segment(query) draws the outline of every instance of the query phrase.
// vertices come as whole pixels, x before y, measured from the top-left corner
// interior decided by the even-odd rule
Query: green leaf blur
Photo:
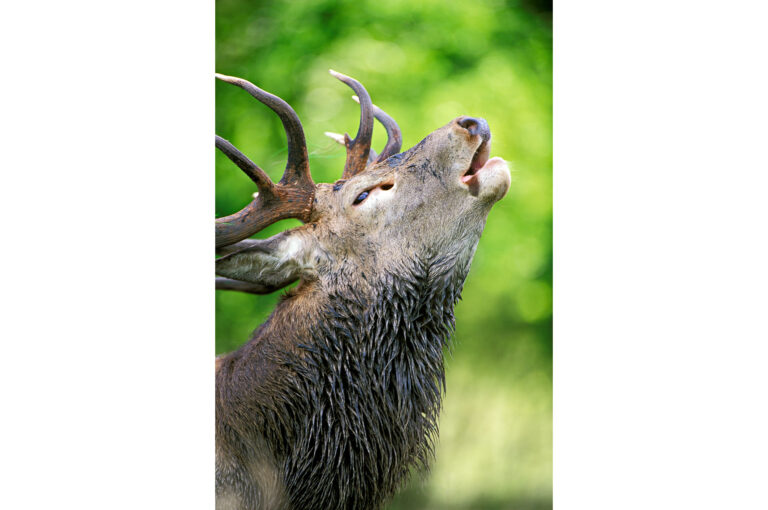
[[[491,211],[456,313],[457,325],[452,352],[447,355],[447,386],[435,464],[427,476],[414,476],[411,483],[387,508],[496,509],[552,508],[552,48],[550,7],[546,2],[485,0],[469,2],[421,1],[295,1],[249,2],[242,0],[216,0],[216,72],[243,77],[288,101],[303,121],[314,181],[331,182],[339,178],[345,161],[344,149],[322,134],[325,130],[356,135],[360,108],[351,99],[352,91],[327,73],[330,68],[361,80],[375,103],[396,119],[402,129],[404,150],[459,115],[482,116],[489,122],[493,135],[491,155],[506,158],[513,169],[511,191]],[[238,87],[216,82],[216,129],[278,181],[285,164],[286,140],[278,117]],[[216,292],[216,353],[235,350],[269,314],[281,295],[253,296],[232,292]],[[216,216],[231,214],[249,203],[256,186],[219,152],[216,156]],[[299,223],[290,219],[267,228],[255,237],[267,237]],[[378,152],[387,140],[382,126],[375,124],[373,146]]]

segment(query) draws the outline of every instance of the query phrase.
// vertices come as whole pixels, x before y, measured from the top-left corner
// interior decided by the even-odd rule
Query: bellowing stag
[[[426,468],[431,458],[444,385],[443,352],[455,323],[453,312],[491,206],[505,195],[510,185],[510,173],[503,159],[489,157],[491,135],[485,119],[461,116],[430,134],[413,148],[400,153],[401,135],[395,120],[373,105],[364,87],[355,79],[330,71],[356,92],[362,113],[356,138],[342,138],[348,152],[341,180],[316,185],[311,178],[304,135],[298,116],[286,102],[242,79],[217,74],[217,78],[240,87],[279,114],[288,139],[288,163],[278,184],[230,143],[217,135],[216,146],[252,178],[259,190],[253,201],[240,212],[216,220],[217,288],[267,294],[299,280],[242,348],[216,359],[216,487],[217,509],[378,509],[407,481],[411,468]],[[247,238],[272,223],[291,216],[305,224],[263,240]],[[389,142],[376,157],[370,148],[374,116],[386,127]]]

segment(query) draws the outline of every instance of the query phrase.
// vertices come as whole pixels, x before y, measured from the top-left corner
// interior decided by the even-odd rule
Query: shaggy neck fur
[[[217,412],[224,413],[221,436],[254,450],[259,463],[274,464],[275,475],[281,479],[279,501],[274,507],[301,509],[376,509],[381,507],[407,479],[411,468],[426,469],[432,456],[444,382],[443,351],[454,325],[453,311],[470,264],[443,263],[417,264],[386,275],[366,291],[341,284],[313,314],[307,329],[308,337],[296,339],[271,353],[280,368],[279,384],[272,383],[273,375],[265,373],[268,365],[240,371],[244,382],[270,395],[249,398],[240,391],[232,391],[228,401],[217,406]],[[266,487],[252,487],[239,498],[242,506],[266,507],[270,496]],[[226,390],[222,372],[217,387],[220,400],[228,398]],[[240,423],[236,415],[257,417],[251,425]],[[244,474],[229,485],[249,485]],[[264,447],[271,452],[268,458],[257,451]],[[229,377],[237,379],[236,370],[229,367]],[[279,320],[279,308],[269,321]],[[260,342],[258,330],[251,344]]]

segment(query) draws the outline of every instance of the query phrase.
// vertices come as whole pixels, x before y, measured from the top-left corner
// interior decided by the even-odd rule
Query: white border
[[[3,231],[2,377],[3,407],[1,508],[213,508],[213,365],[214,347],[212,267],[213,135],[214,4],[176,1],[154,2],[10,2],[0,15],[0,46],[3,54],[1,204]]]
[[[768,448],[766,317],[768,205],[767,192],[768,95],[766,9],[760,2],[586,2],[558,2],[555,6],[555,146],[554,347],[555,507],[599,509],[764,508],[767,504]]]

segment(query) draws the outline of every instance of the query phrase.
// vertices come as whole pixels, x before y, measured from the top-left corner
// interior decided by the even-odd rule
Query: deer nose
[[[490,140],[490,131],[487,123],[485,119],[472,117],[463,116],[458,118],[456,121],[458,125],[467,130],[472,135],[480,135],[484,141]]]

